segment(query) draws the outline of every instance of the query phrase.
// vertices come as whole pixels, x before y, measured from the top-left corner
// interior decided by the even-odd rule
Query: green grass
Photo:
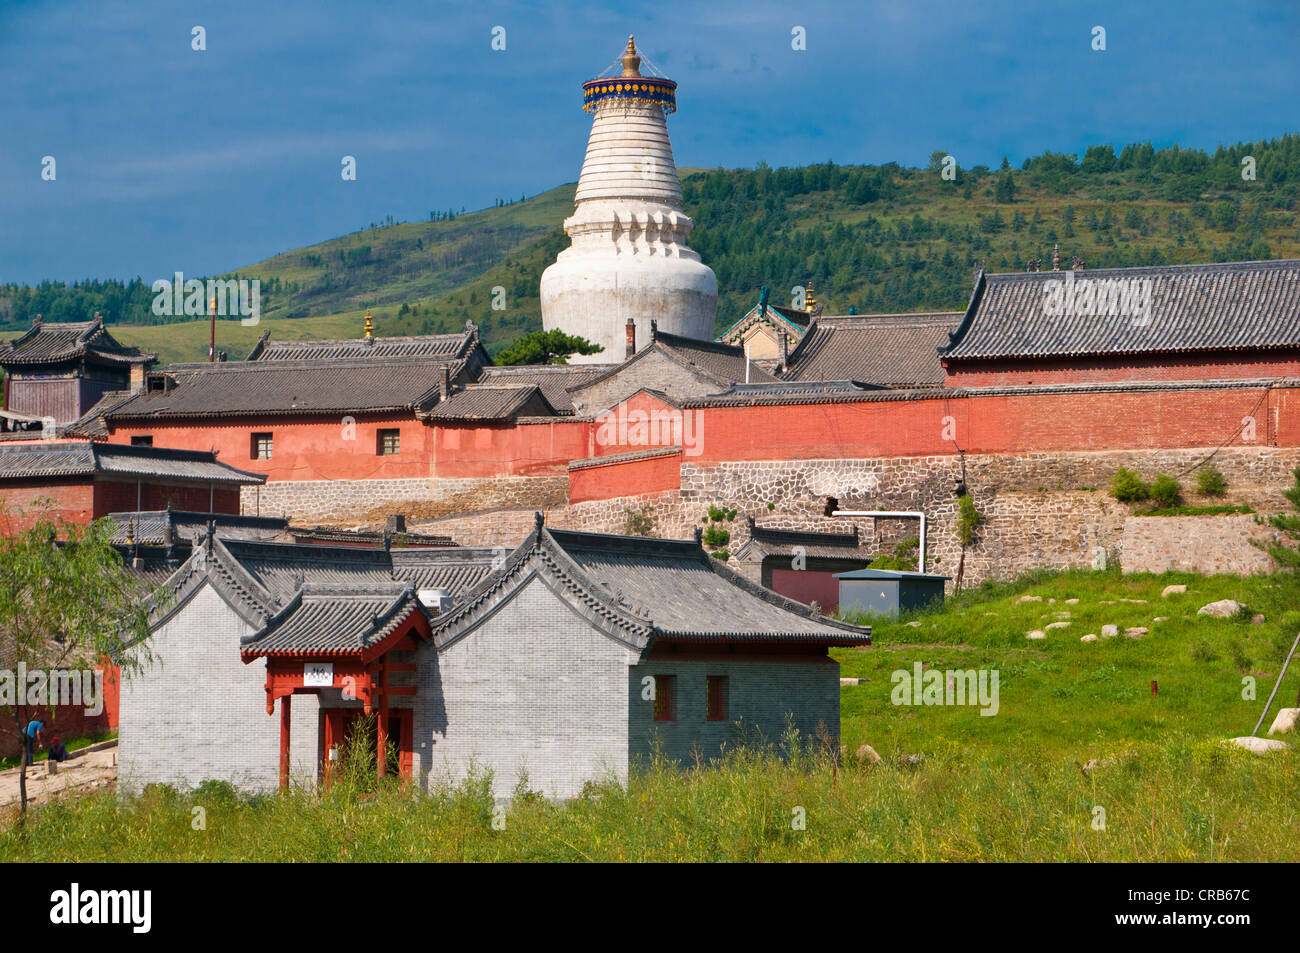
[[[32,823],[0,833],[0,859],[360,861],[440,860],[749,861],[761,860],[1292,861],[1300,824],[1293,794],[1300,782],[1300,750],[1262,756],[1223,747],[1221,739],[1250,733],[1300,621],[1300,579],[1289,574],[1250,578],[1067,572],[982,587],[953,598],[939,611],[877,623],[874,648],[836,651],[844,675],[865,681],[841,689],[845,754],[837,765],[826,745],[797,746],[788,738],[731,751],[714,769],[658,763],[639,767],[629,784],[592,783],[583,797],[564,804],[546,803],[522,790],[501,810],[505,829],[493,828],[494,808],[484,774],[418,796],[408,787],[349,781],[326,793],[242,797],[219,783],[188,793],[158,787],[121,802],[109,793],[40,808]],[[893,706],[890,674],[918,662],[944,669],[996,668],[1000,674],[1000,712],[983,718],[976,708]],[[1145,639],[1078,640],[1106,623],[1150,628]],[[1197,607],[1233,597],[1250,609],[1242,619],[1197,617]],[[1035,642],[1024,637],[1068,610],[1071,625]],[[1300,669],[1288,674],[1274,707],[1295,704]],[[870,743],[883,759],[873,766],[855,757],[860,744]],[[1257,679],[1257,699],[1242,700],[1242,677]],[[1187,594],[1160,597],[1169,583],[1186,583]],[[206,830],[194,830],[195,806],[206,811]],[[1105,828],[1094,830],[1098,807],[1105,811]]]
[[[1291,574],[1246,578],[1169,573],[1159,576],[1077,571],[969,591],[948,602],[943,611],[875,625],[871,649],[837,651],[842,676],[871,680],[842,691],[842,737],[851,750],[865,741],[884,755],[900,752],[945,753],[951,744],[966,752],[996,753],[1027,744],[1063,760],[1078,761],[1116,755],[1136,744],[1161,745],[1181,740],[1201,742],[1250,733],[1300,624],[1300,581]],[[909,670],[917,662],[945,670],[995,668],[1000,672],[1000,709],[997,717],[981,717],[974,708],[893,706],[890,697],[892,671]],[[1196,615],[1198,607],[1228,597],[1246,604],[1250,613],[1240,621]],[[1080,636],[1100,633],[1105,624],[1150,629],[1142,640],[1121,636],[1083,644]],[[1277,697],[1290,706],[1300,690],[1300,665],[1292,665]],[[1162,589],[1173,582],[1187,584],[1188,593],[1161,598]],[[1256,679],[1256,700],[1243,700],[1243,677]],[[1025,638],[1030,630],[1045,630],[1046,640]],[[1069,620],[1068,628],[1046,630],[1047,623]],[[1016,602],[1023,595],[1040,595],[1042,602]],[[1261,626],[1248,621],[1255,612],[1266,616]],[[1151,697],[1151,681],[1157,681],[1158,695]]]
[[[1198,506],[1183,505],[1150,509],[1134,509],[1131,515],[1156,517],[1169,516],[1192,516],[1215,515],[1248,514],[1255,513],[1254,509],[1246,505],[1225,505]]]

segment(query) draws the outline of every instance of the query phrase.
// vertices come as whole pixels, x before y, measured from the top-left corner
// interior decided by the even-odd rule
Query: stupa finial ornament
[[[630,34],[626,50],[621,59],[622,65],[622,71],[621,76],[626,77],[640,77],[639,67],[641,59],[637,53],[634,41],[634,36]]]

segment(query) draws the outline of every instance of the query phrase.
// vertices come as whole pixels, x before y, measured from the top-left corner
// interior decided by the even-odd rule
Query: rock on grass
[[[1230,739],[1225,743],[1234,745],[1257,754],[1264,754],[1272,751],[1288,749],[1289,745],[1281,740],[1260,738],[1251,736],[1243,736]]]
[[[1285,733],[1294,730],[1300,718],[1300,708],[1283,708],[1278,713],[1268,732],[1269,735]]]
[[[871,745],[863,743],[857,750],[856,755],[859,761],[869,764],[875,764],[881,761],[881,757]]]
[[[1204,605],[1198,610],[1197,614],[1210,616],[1218,618],[1232,618],[1238,616],[1244,611],[1245,607],[1242,603],[1231,599],[1224,599]]]

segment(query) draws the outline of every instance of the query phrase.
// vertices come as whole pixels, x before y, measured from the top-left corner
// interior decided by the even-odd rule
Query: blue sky
[[[775,3],[754,0],[640,4],[269,1],[89,0],[78,2],[0,0],[0,282],[219,273],[359,228],[390,214],[403,221],[424,220],[432,209],[479,208],[577,179],[589,125],[579,87],[616,59],[630,31],[649,58],[678,84],[679,110],[669,125],[680,166],[800,165],[820,161],[924,165],[932,151],[943,148],[967,166],[1051,151],[1079,152],[1093,142],[1172,141],[1203,148],[1300,130],[1300,5],[1291,0],[1228,5],[1208,0],[1096,3],[925,2]],[[340,179],[341,156],[357,157],[357,181]],[[191,50],[193,26],[206,28],[207,51]],[[57,180],[41,180],[41,159],[56,157]],[[1095,25],[1106,27],[1107,51],[1090,49]],[[807,51],[791,50],[791,29],[805,27]],[[506,51],[490,49],[494,26],[506,27]]]

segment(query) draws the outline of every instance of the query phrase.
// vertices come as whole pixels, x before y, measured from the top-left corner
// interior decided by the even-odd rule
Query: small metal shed
[[[944,583],[952,577],[924,573],[866,568],[834,575],[839,584],[839,611],[849,613],[864,612],[882,615],[897,615],[901,612],[919,609],[944,598]]]

